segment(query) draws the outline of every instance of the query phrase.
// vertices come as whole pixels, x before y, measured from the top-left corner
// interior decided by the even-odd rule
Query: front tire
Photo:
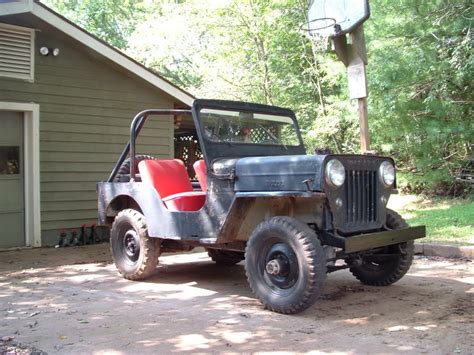
[[[152,275],[156,270],[160,253],[160,240],[156,238],[149,238],[145,218],[140,212],[132,209],[127,209],[118,213],[115,219],[111,230],[110,245],[113,259],[118,270],[123,277],[130,280],[142,280]]]
[[[259,224],[250,237],[246,247],[245,264],[246,273],[249,284],[253,292],[266,308],[279,313],[290,314],[301,312],[313,304],[321,293],[326,276],[326,258],[322,247],[314,231],[305,224],[293,218],[285,217],[274,217]]]
[[[388,286],[400,280],[408,271],[412,263],[414,255],[414,241],[387,246],[378,254],[384,254],[389,256],[378,256],[375,254],[368,256],[362,257],[362,264],[358,266],[354,266],[350,267],[350,272],[363,284],[375,286]],[[387,210],[387,217],[386,221],[387,227],[394,230],[406,228],[409,226],[402,217],[397,213],[391,210]]]

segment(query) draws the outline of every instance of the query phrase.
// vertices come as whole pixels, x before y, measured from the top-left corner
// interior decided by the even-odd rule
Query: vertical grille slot
[[[346,170],[346,177],[345,191],[346,203],[346,223],[350,225],[375,222],[377,217],[376,215],[377,205],[377,188],[376,171],[364,170]]]

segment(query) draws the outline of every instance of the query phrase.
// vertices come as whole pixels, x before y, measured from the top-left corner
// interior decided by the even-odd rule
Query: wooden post
[[[370,144],[369,132],[368,121],[367,98],[368,97],[358,99],[359,116],[360,124],[360,140],[361,152],[363,153],[369,150]]]
[[[370,143],[368,121],[367,99],[368,93],[367,86],[366,71],[365,69],[368,62],[365,41],[364,30],[362,25],[361,25],[350,33],[352,44],[352,59],[348,67],[349,83],[354,82],[353,85],[357,85],[357,89],[351,90],[354,92],[359,91],[354,95],[351,94],[351,98],[357,98],[358,100],[359,117],[360,127],[360,142],[361,152],[364,153],[370,149]],[[350,78],[354,71],[351,71],[352,64],[360,73],[355,73],[354,78]]]
[[[367,57],[363,26],[361,25],[349,33],[352,44],[347,43],[347,39],[346,35],[335,37],[333,39],[334,48],[337,55],[347,68],[350,99],[358,99],[358,106],[360,126],[360,140],[361,152],[364,153],[370,149],[370,144],[368,124],[367,95],[368,96],[366,73]]]

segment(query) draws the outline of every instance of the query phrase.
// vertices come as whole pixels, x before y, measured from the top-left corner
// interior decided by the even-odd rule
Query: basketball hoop
[[[347,68],[350,99],[358,99],[359,108],[361,143],[361,148],[363,152],[369,149],[367,102],[367,83],[365,66],[367,65],[367,57],[364,34],[362,24],[370,17],[369,0],[310,0],[307,15],[307,22],[301,26],[300,30],[305,31],[307,38],[311,41],[313,54],[316,63],[317,53],[327,51],[329,39],[333,41],[335,53]],[[347,42],[346,34],[350,35],[351,45]],[[324,101],[321,99],[321,107]]]
[[[326,34],[322,34],[313,32],[308,32],[307,38],[311,41],[312,47],[314,52],[317,53],[325,52],[328,48],[329,40],[330,36]]]
[[[311,20],[306,23],[309,32],[320,32],[336,25],[336,20],[335,18],[327,17],[321,17],[323,18],[318,18]]]
[[[336,19],[328,17],[324,17],[322,18],[318,18],[307,22],[300,27],[300,30],[304,31],[307,38],[311,41],[314,52],[323,52],[327,50],[329,41],[329,38],[334,37],[338,32],[340,26],[336,24]]]

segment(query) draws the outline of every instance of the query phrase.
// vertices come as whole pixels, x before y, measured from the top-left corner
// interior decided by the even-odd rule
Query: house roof
[[[133,73],[147,82],[187,105],[191,106],[195,98],[189,93],[175,85],[169,81],[117,49],[73,23],[43,4],[39,3],[38,0],[5,0],[0,5],[0,17],[2,16],[26,13],[30,13],[74,39],[128,71]]]

